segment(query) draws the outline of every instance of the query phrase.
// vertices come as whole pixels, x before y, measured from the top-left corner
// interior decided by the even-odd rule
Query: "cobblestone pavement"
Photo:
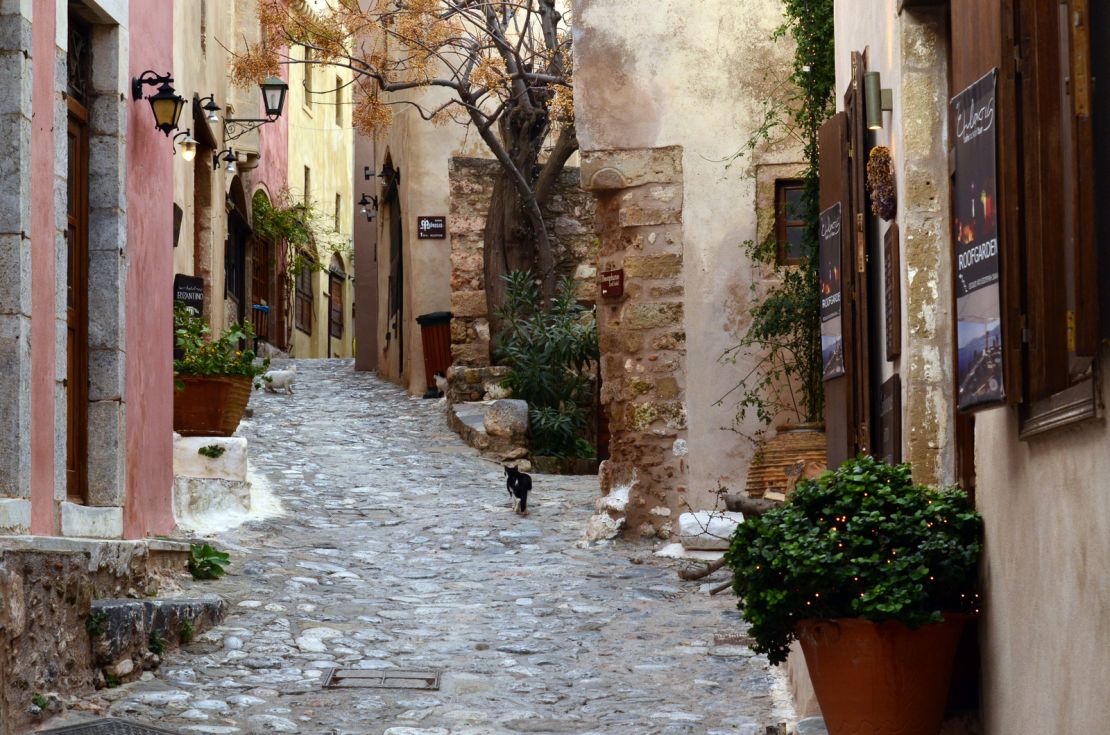
[[[350,361],[299,361],[295,396],[255,394],[254,417],[241,431],[249,438],[252,469],[268,480],[285,507],[286,515],[254,523],[215,537],[233,555],[230,575],[200,588],[227,596],[232,611],[225,623],[182,650],[169,653],[155,679],[97,693],[111,715],[184,733],[306,733],[386,735],[461,735],[531,733],[738,733],[763,735],[766,726],[789,718],[777,673],[745,647],[714,637],[743,632],[733,599],[708,596],[705,584],[679,582],[675,564],[653,558],[647,545],[625,543],[587,548],[580,541],[597,492],[595,479],[536,476],[527,519],[512,514],[500,467],[480,458],[447,429],[441,405],[415,399],[370,375],[353,373]],[[440,691],[323,689],[324,678],[330,668],[432,670],[444,672]]]

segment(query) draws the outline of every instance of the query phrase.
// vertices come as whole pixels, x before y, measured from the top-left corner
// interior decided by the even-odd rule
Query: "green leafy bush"
[[[255,336],[249,323],[233,324],[216,339],[212,338],[211,330],[203,318],[192,308],[177,302],[174,310],[175,332],[175,344],[181,354],[180,358],[174,360],[174,375],[205,376],[222,375],[258,377],[265,373],[270,363],[268,358],[256,363],[254,351],[240,348],[240,342],[251,342]],[[257,381],[256,388],[262,384]]]
[[[497,312],[506,327],[499,337],[495,356],[511,369],[503,384],[512,390],[513,396],[529,403],[530,442],[535,453],[555,456],[588,456],[593,450],[584,439],[593,406],[593,370],[599,355],[595,312],[576,303],[574,279],[565,278],[560,282],[555,296],[546,307],[539,287],[530,272],[518,271],[505,276],[507,289],[505,305]]]
[[[913,627],[940,620],[942,612],[973,612],[977,603],[977,564],[981,550],[981,518],[960,488],[935,489],[913,484],[909,464],[891,466],[869,457],[859,457],[815,480],[800,483],[784,505],[761,516],[744,520],[735,533],[725,559],[734,573],[733,587],[758,652],[766,653],[773,664],[785,660],[799,620],[857,617],[875,621],[898,621]]]
[[[187,568],[195,580],[211,580],[218,579],[224,575],[230,558],[228,553],[218,551],[206,543],[202,545],[195,544],[191,545]]]

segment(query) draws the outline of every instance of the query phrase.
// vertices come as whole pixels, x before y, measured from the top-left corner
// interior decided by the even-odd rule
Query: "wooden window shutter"
[[[838,203],[842,205],[841,238],[841,260],[842,326],[844,330],[846,375],[825,381],[825,419],[828,448],[828,467],[835,468],[855,453],[855,420],[851,398],[851,365],[848,360],[850,339],[849,331],[848,304],[850,297],[850,284],[853,280],[844,264],[852,263],[848,251],[852,246],[852,239],[849,235],[847,185],[848,177],[848,134],[847,115],[842,112],[836,114],[822,125],[818,136],[820,189],[819,208],[822,212]]]

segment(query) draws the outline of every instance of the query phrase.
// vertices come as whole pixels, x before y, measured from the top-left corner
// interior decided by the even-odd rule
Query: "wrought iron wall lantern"
[[[194,95],[193,100],[194,116],[198,115],[200,110],[204,111],[206,120],[211,123],[219,122],[219,114],[220,106],[214,101],[214,94],[211,94],[201,99],[198,95]]]
[[[191,162],[196,156],[198,142],[194,138],[191,133],[191,128],[184,131],[180,132],[173,136],[172,141],[172,152],[176,156],[178,140],[183,138],[181,142],[182,159],[187,162]]]
[[[177,94],[172,85],[174,79],[170,74],[160,75],[151,70],[147,70],[137,77],[132,79],[132,94],[133,100],[137,101],[143,98],[143,87],[148,85],[160,87],[156,93],[147,97],[155,119],[155,127],[168,137],[172,132],[178,128],[178,122],[185,103],[184,98]]]
[[[237,173],[237,167],[238,157],[232,148],[228,148],[213,154],[213,170],[219,169],[221,160],[225,163],[225,171],[229,174],[233,175]]]
[[[288,89],[288,85],[278,77],[270,77],[260,84],[266,116],[265,118],[225,118],[223,124],[223,136],[225,143],[236,139],[266,124],[276,121],[281,114],[283,109]]]
[[[361,207],[361,212],[366,215],[368,222],[372,222],[378,209],[378,196],[369,196],[364,193],[358,203]]]
[[[400,171],[387,164],[383,164],[382,170],[376,175],[383,179],[383,183],[387,185],[394,184],[400,185]]]

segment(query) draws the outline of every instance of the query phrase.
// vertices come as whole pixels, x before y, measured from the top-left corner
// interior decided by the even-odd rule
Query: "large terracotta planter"
[[[798,626],[798,637],[829,735],[937,735],[941,728],[955,653],[967,616],[949,614],[944,622],[925,625],[915,630],[896,622],[876,623],[860,619],[847,619],[802,621]]]
[[[245,376],[176,376],[185,388],[174,391],[174,431],[184,436],[231,436],[239,425],[248,402],[252,387],[252,378]]]

